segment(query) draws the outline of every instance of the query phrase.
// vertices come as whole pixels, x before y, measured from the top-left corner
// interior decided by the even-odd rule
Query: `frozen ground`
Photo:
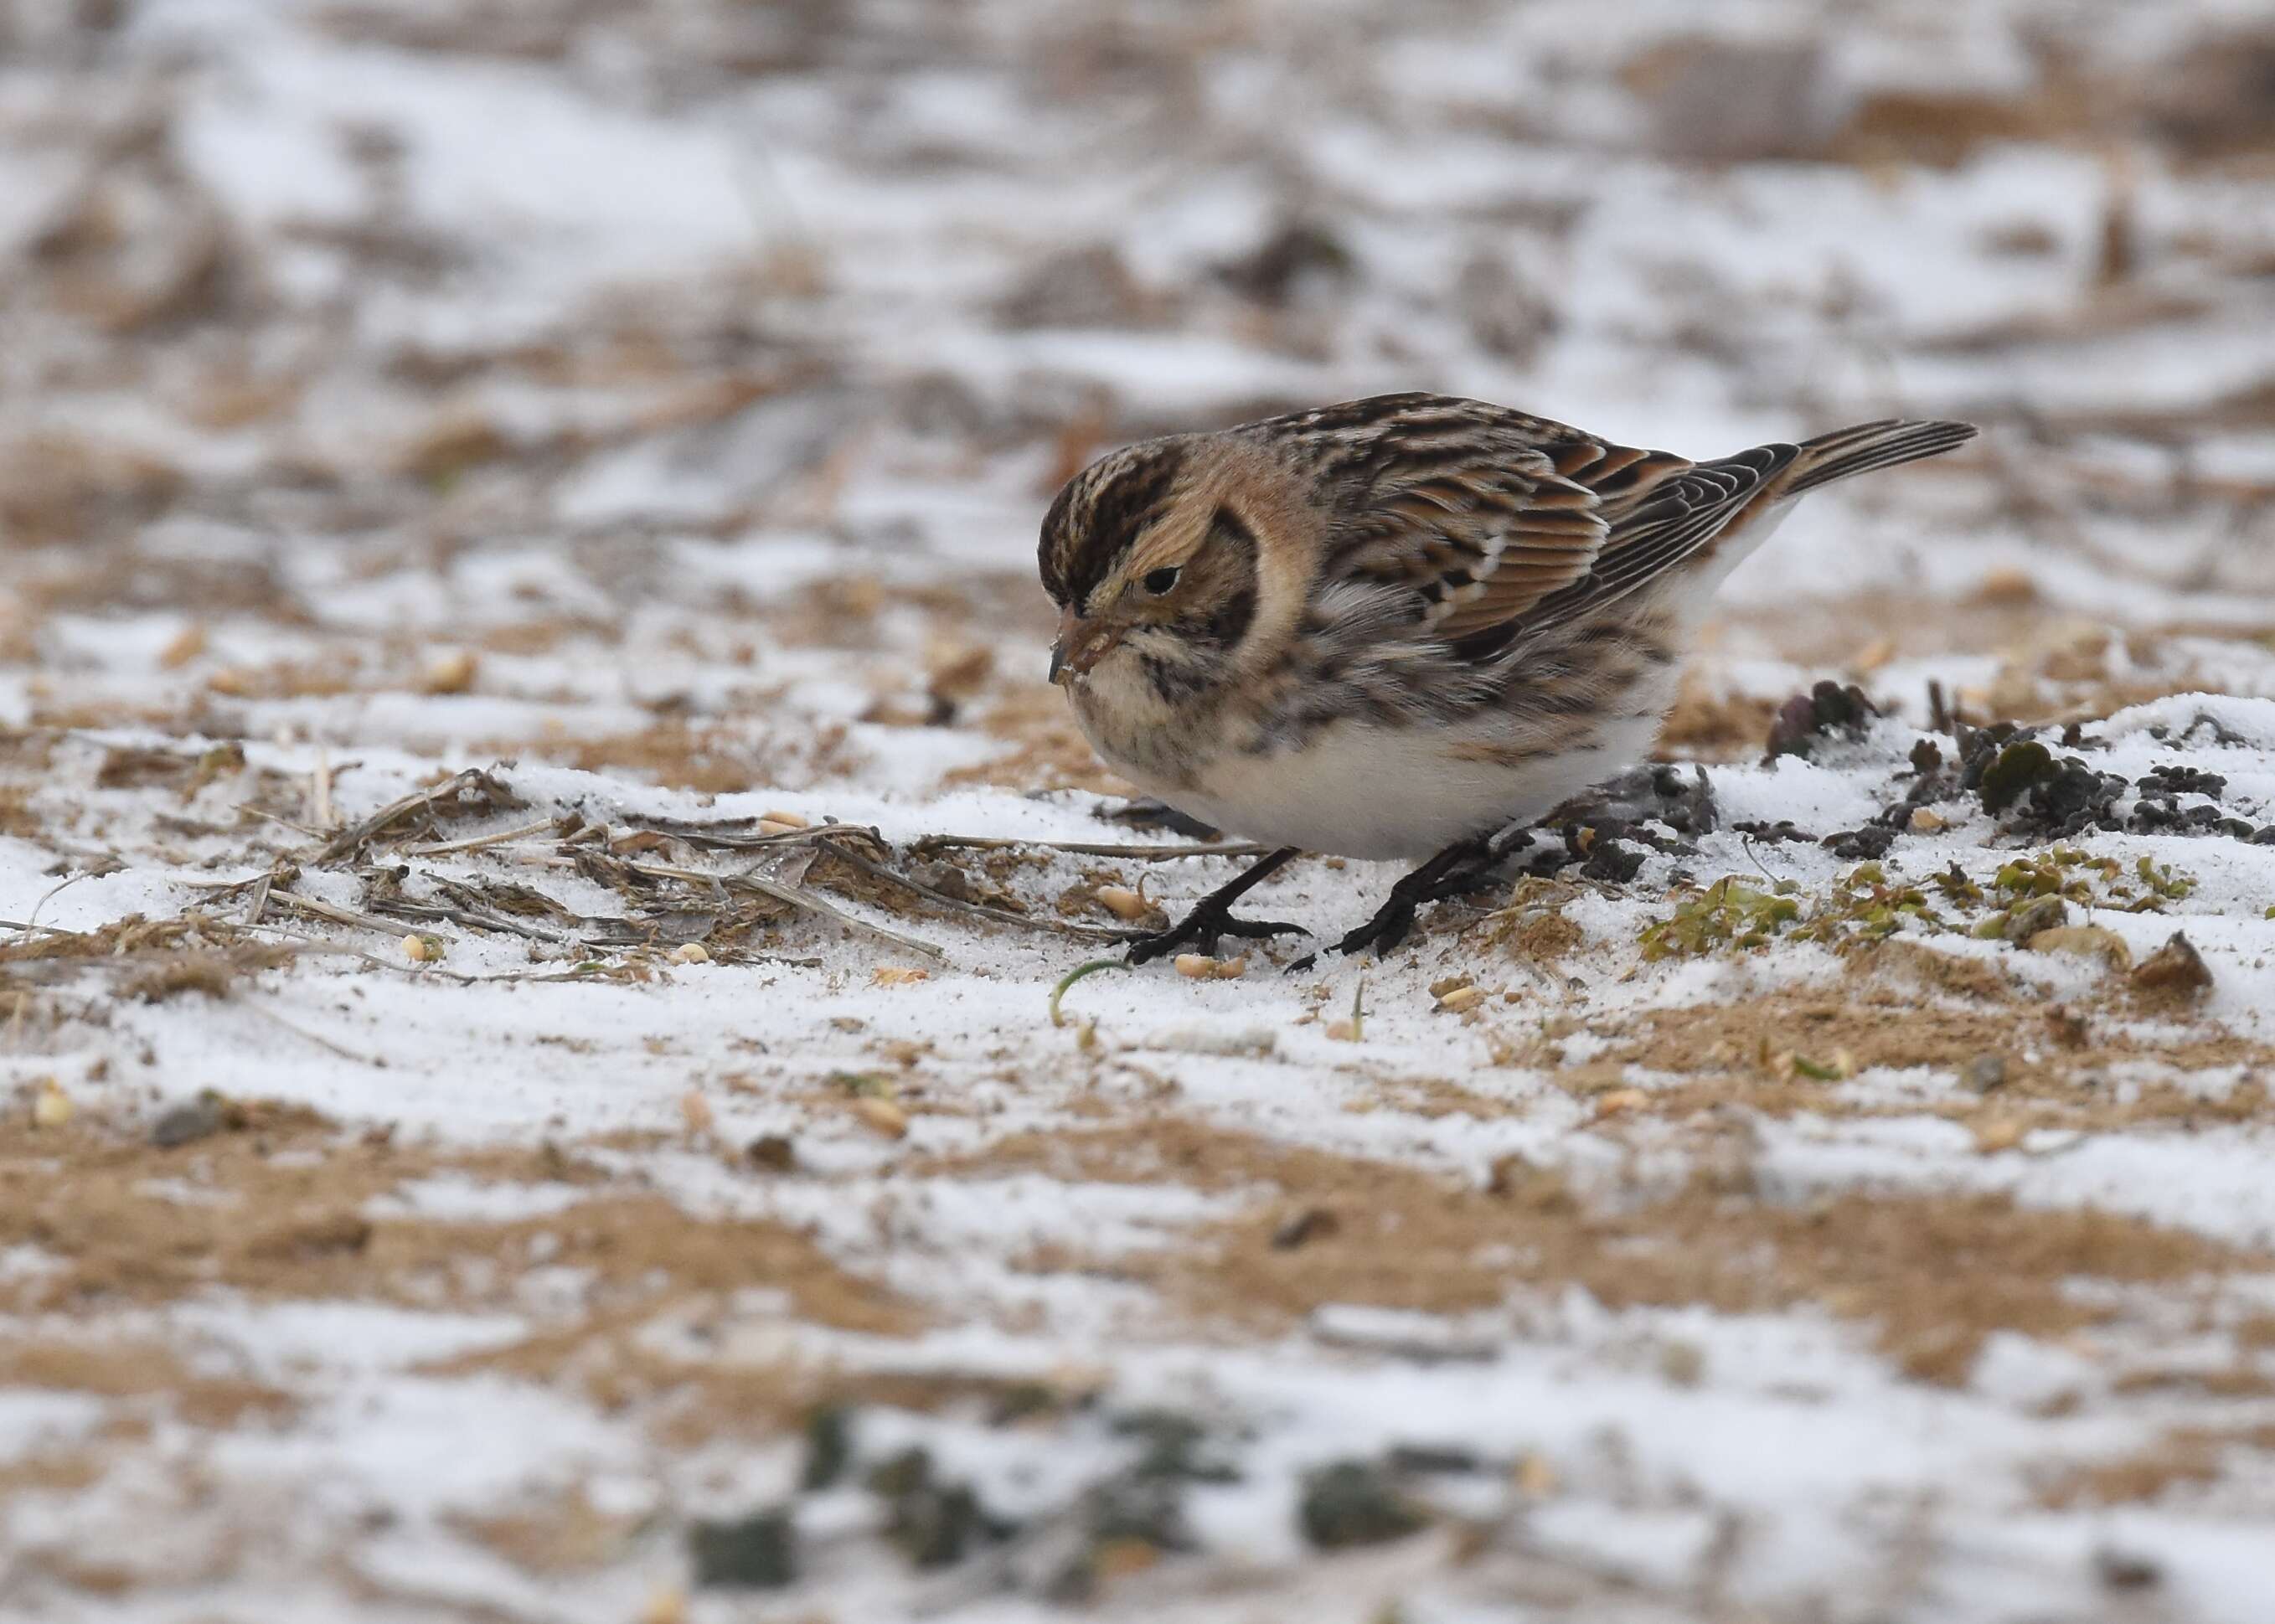
[[[1994,3],[1737,7],[1531,5],[298,4],[162,0],[0,7],[0,1614],[28,1620],[2261,1620],[2275,1586],[2275,66],[2256,6]],[[1508,890],[1436,911],[1402,956],[1284,975],[1281,943],[1224,978],[1102,971],[1050,993],[1153,902],[1174,909],[1233,871],[1180,833],[1134,827],[1040,679],[1048,623],[1030,555],[1055,482],[1115,440],[1395,386],[1465,390],[1697,454],[1898,410],[1981,421],[1969,453],[1820,497],[1738,577],[1674,721],[1652,798],[1575,812]],[[1307,858],[1258,900],[1324,933],[1370,912],[1394,872]],[[1884,714],[1807,729],[1765,763],[1773,712],[1820,680],[1859,684]]]

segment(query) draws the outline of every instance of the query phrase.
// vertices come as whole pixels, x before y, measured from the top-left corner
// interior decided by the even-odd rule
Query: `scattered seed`
[[[166,670],[178,669],[205,653],[208,645],[208,631],[203,623],[193,622],[169,642],[159,655],[159,664]]]
[[[1173,963],[1177,973],[1190,978],[1212,978],[1218,973],[1219,961],[1208,956],[1197,954],[1183,954],[1175,956]]]
[[[1094,894],[1096,900],[1116,917],[1126,922],[1136,922],[1146,918],[1152,911],[1151,904],[1137,891],[1125,887],[1107,886],[1099,888]]]
[[[1538,1499],[1547,1498],[1556,1492],[1560,1480],[1552,1462],[1538,1452],[1528,1452],[1519,1460],[1515,1476],[1517,1486],[1527,1498]]]
[[[1213,972],[1216,978],[1224,979],[1236,979],[1244,975],[1248,963],[1247,958],[1243,956],[1217,962]]]
[[[897,1139],[905,1137],[908,1130],[908,1116],[902,1108],[888,1099],[874,1097],[861,1097],[854,1102],[855,1114],[866,1127],[883,1137]]]
[[[220,1133],[231,1126],[232,1107],[223,1097],[208,1089],[192,1099],[172,1107],[158,1116],[150,1131],[151,1143],[161,1148],[172,1148]]]
[[[701,943],[690,941],[683,944],[674,949],[670,956],[676,962],[684,964],[704,963],[710,962],[711,956],[707,950]]]
[[[878,967],[873,973],[873,985],[880,986],[897,986],[923,981],[929,978],[929,971],[919,967],[886,965]]]
[[[1705,1361],[1704,1352],[1696,1343],[1686,1341],[1670,1341],[1659,1349],[1659,1364],[1661,1375],[1672,1385],[1685,1387],[1697,1386],[1704,1375]]]
[[[1909,820],[1909,827],[1913,831],[1920,833],[1936,833],[1950,827],[1950,820],[1930,807],[1922,806],[1914,809]]]
[[[441,960],[444,956],[444,948],[440,940],[429,935],[413,933],[404,937],[400,948],[405,957],[414,963],[430,963]]]
[[[1462,986],[1450,990],[1438,999],[1438,1008],[1446,1012],[1459,1013],[1473,1008],[1484,1002],[1488,995],[1485,990],[1473,986]]]
[[[760,813],[760,823],[780,826],[777,829],[765,832],[776,833],[805,829],[811,827],[811,820],[804,814],[787,811],[773,810]]]
[[[470,651],[460,650],[443,654],[429,661],[422,673],[419,683],[421,691],[429,695],[455,695],[465,693],[471,690],[479,673],[479,657]]]
[[[2026,1131],[2025,1123],[2018,1117],[2000,1115],[1987,1118],[1977,1123],[1974,1129],[1975,1146],[1978,1153],[1988,1156],[2013,1149],[2021,1144]]]
[[[1647,1097],[1642,1090],[1629,1087],[1613,1089],[1598,1097],[1596,1103],[1596,1114],[1599,1120],[1637,1110],[1647,1103]]]
[[[1975,601],[1986,606],[2003,607],[2019,607],[2036,601],[2038,595],[2037,585],[2027,570],[2013,566],[2001,566],[1987,571],[1981,578],[1972,594]]]
[[[32,1124],[38,1129],[59,1128],[68,1122],[73,1114],[73,1101],[52,1076],[42,1078],[38,1084],[32,1111]]]
[[[692,1135],[707,1135],[714,1127],[715,1120],[714,1113],[707,1099],[699,1090],[690,1090],[681,1097],[680,1106],[685,1126]]]

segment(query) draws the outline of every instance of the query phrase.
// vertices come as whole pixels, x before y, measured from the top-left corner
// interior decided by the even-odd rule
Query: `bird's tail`
[[[1828,483],[1864,472],[1939,455],[1966,442],[1978,433],[1974,426],[1955,421],[1886,419],[1857,425],[1802,442],[1792,471],[1777,494],[1780,497],[1797,495]]]

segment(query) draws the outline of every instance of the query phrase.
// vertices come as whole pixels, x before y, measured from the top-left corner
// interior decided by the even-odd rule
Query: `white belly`
[[[1462,758],[1447,729],[1425,728],[1387,729],[1346,722],[1319,731],[1299,752],[1224,757],[1192,787],[1145,786],[1178,809],[1251,840],[1367,859],[1425,857],[1474,834],[1532,821],[1569,797],[1614,775],[1649,753],[1659,724],[1656,713],[1651,718],[1609,722],[1599,729],[1597,747],[1510,766]]]

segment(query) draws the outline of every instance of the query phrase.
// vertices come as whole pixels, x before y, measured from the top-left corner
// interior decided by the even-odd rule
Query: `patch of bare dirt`
[[[2172,1287],[2226,1273],[2275,1269],[2275,1259],[2124,1215],[2024,1208],[2000,1196],[1851,1193],[1798,1207],[1766,1200],[1742,1173],[1697,1180],[1665,1197],[1612,1209],[1585,1201],[1557,1174],[1515,1165],[1482,1191],[1418,1170],[1284,1145],[1183,1119],[1161,1118],[1132,1127],[1025,1135],[938,1170],[964,1176],[1032,1170],[1067,1179],[1174,1180],[1200,1189],[1258,1190],[1247,1211],[1176,1247],[1109,1265],[1152,1286],[1192,1317],[1253,1332],[1287,1327],[1328,1303],[1363,1303],[1437,1314],[1489,1309],[1522,1289],[1551,1293],[1576,1285],[1609,1307],[1703,1305],[1730,1314],[1810,1307],[1873,1326],[1879,1348],[1913,1378],[1946,1384],[1963,1383],[1985,1338],[1997,1330],[2054,1339],[2115,1318],[2115,1311],[2082,1302],[2069,1286],[2076,1280]],[[1072,1244],[1030,1258],[1043,1272],[1095,1266]]]

